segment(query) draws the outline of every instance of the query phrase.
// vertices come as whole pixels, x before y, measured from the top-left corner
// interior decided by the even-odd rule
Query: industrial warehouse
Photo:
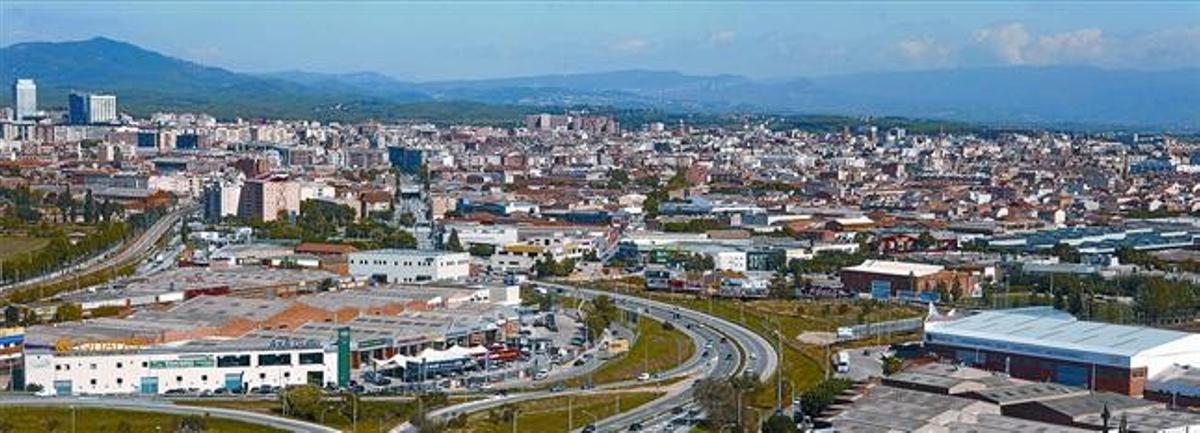
[[[1118,325],[1078,320],[1069,314],[1049,307],[1032,307],[1007,310],[983,312],[956,319],[930,322],[925,325],[925,342],[927,347],[945,359],[1004,373],[1016,378],[1039,381],[1051,381],[1067,385],[1139,397],[1155,389],[1147,383],[1168,383],[1154,379],[1182,367],[1200,366],[1200,334],[1134,326]]]
[[[487,356],[489,346],[515,337],[521,328],[518,313],[519,294],[515,287],[417,286],[388,285],[267,299],[201,295],[162,309],[145,309],[121,318],[101,318],[27,328],[24,338],[25,385],[35,385],[59,395],[102,394],[160,394],[180,391],[230,393],[308,383],[326,386],[349,386],[351,373],[377,360],[419,355],[448,361],[463,369],[470,357]]]

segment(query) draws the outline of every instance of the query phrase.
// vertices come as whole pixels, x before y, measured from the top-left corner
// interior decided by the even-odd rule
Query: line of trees
[[[131,224],[123,221],[110,222],[106,221],[96,226],[94,231],[72,244],[65,230],[58,228],[41,227],[30,232],[38,237],[50,239],[47,244],[26,254],[19,254],[9,257],[0,264],[0,282],[14,282],[45,274],[87,257],[97,254],[128,238],[132,233]]]
[[[1044,274],[1016,273],[1009,278],[1010,291],[1017,292],[1029,291],[1032,303],[1050,304],[1057,308],[1088,319],[1109,321],[1134,322],[1152,326],[1174,321],[1190,319],[1200,316],[1200,286],[1184,280],[1169,279],[1162,276],[1133,275],[1107,279],[1096,276],[1084,276],[1069,274]],[[1134,316],[1126,320],[1120,316],[1121,312],[1106,308],[1107,302],[1101,303],[1095,299],[1098,295],[1114,297],[1131,298],[1133,303],[1127,307]],[[1115,313],[1119,317],[1109,317]]]
[[[748,401],[760,384],[754,376],[748,373],[743,375],[726,378],[713,378],[701,379],[696,386],[694,394],[697,403],[705,410],[707,427],[715,431],[731,425],[736,426],[736,431],[746,431],[746,427],[754,413],[750,407]]]
[[[46,222],[42,210],[51,209],[57,210],[54,222],[63,223],[74,222],[81,219],[85,224],[95,224],[102,221],[110,221],[124,210],[121,206],[106,199],[102,201],[95,200],[90,189],[86,191],[83,200],[75,200],[69,187],[60,192],[46,193],[22,187],[20,188],[0,188],[0,201],[9,205],[0,217],[0,227],[10,229]]]
[[[301,203],[299,215],[292,221],[287,218],[279,218],[273,221],[239,221],[252,227],[261,236],[274,239],[295,239],[305,242],[330,242],[343,241],[363,249],[394,248],[416,248],[416,237],[406,230],[389,224],[387,220],[390,214],[384,213],[355,222],[356,212],[349,206],[310,199]]]
[[[540,277],[554,276],[555,277],[563,277],[570,276],[574,271],[576,263],[574,259],[568,258],[561,261],[557,261],[552,257],[548,257],[538,261],[534,265],[534,271]]]
[[[666,232],[689,233],[701,233],[712,230],[718,230],[730,228],[729,226],[720,220],[709,218],[696,218],[685,221],[671,221],[663,223],[663,230]]]

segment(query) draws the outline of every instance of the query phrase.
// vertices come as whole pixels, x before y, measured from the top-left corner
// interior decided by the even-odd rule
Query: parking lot
[[[389,377],[387,372],[376,372],[366,369],[357,372],[354,376],[355,382],[365,393],[397,393],[401,394],[436,391],[447,392],[486,389],[507,389],[524,387],[540,383],[551,383],[586,374],[598,368],[603,362],[598,353],[599,343],[589,345],[582,323],[573,316],[574,312],[559,310],[553,311],[553,319],[548,321],[545,313],[522,316],[522,327],[519,337],[508,343],[520,348],[520,358],[511,361],[477,362],[462,373],[434,374],[424,381],[406,382],[394,377]],[[607,334],[613,337],[630,338],[632,334],[630,330],[618,327]]]

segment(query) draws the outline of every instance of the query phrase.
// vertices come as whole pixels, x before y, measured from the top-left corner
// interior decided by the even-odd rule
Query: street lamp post
[[[581,410],[581,412],[589,416],[591,420],[590,424],[594,424],[598,421],[598,417],[595,415],[586,410]]]
[[[520,413],[519,409],[514,409],[513,411],[512,426],[512,433],[517,433],[517,429],[519,413]]]

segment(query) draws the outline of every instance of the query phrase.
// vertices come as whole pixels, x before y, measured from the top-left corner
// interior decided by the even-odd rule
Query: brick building
[[[914,263],[874,260],[866,260],[862,264],[841,269],[841,281],[846,289],[868,294],[877,299],[895,298],[906,299],[919,299],[929,301],[936,301],[939,293],[946,292],[958,297],[967,296],[974,292],[976,281],[970,273],[947,270],[943,266]]]

